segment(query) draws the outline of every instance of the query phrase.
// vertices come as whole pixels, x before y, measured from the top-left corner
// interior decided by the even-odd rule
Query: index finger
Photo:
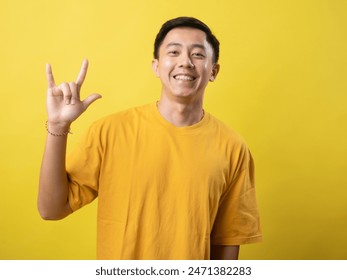
[[[53,76],[52,69],[50,64],[46,64],[46,78],[48,83],[48,87],[51,88],[53,88],[55,85],[54,77]]]
[[[76,80],[76,84],[80,87],[81,87],[83,83],[87,73],[88,65],[88,60],[86,59],[84,59],[80,71]]]

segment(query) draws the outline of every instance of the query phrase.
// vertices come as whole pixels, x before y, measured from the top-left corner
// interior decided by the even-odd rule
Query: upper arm
[[[73,212],[70,206],[69,202],[67,202],[64,207],[61,208],[57,210],[57,208],[52,214],[52,210],[51,212],[43,211],[45,210],[39,207],[41,206],[38,206],[38,208],[41,218],[45,220],[60,220],[66,217],[72,213]]]
[[[239,245],[224,246],[222,245],[211,245],[210,254],[210,259],[213,260],[236,260],[238,259],[239,251]]]

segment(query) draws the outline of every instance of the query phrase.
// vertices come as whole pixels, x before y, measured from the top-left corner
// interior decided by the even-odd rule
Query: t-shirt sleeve
[[[216,245],[238,245],[262,241],[262,237],[261,233],[258,209],[256,198],[254,178],[254,164],[253,159],[247,147],[243,146],[240,153],[237,157],[237,160],[233,159],[234,163],[237,167],[232,177],[230,184],[221,198],[217,214],[211,234],[211,244]]]
[[[72,210],[75,211],[94,200],[98,195],[98,186],[101,161],[101,154],[100,134],[94,125],[89,128],[89,129],[85,136],[81,139],[74,150],[68,155],[67,160],[66,167],[69,183],[69,203]]]

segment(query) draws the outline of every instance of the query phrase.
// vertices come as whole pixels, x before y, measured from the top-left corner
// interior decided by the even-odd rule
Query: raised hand
[[[102,96],[98,94],[92,94],[83,100],[80,99],[80,92],[87,73],[88,65],[88,61],[84,60],[81,67],[80,71],[75,82],[63,83],[57,86],[55,83],[52,71],[51,65],[49,64],[46,65],[46,75],[48,84],[47,95],[47,103],[48,123],[51,125],[57,125],[61,127],[67,127],[83,113],[89,106],[89,105]]]

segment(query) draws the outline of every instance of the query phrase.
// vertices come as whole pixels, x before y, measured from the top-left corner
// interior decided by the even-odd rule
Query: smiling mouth
[[[184,81],[194,81],[196,78],[192,76],[188,75],[178,74],[179,75],[175,75],[173,76],[175,80]]]

